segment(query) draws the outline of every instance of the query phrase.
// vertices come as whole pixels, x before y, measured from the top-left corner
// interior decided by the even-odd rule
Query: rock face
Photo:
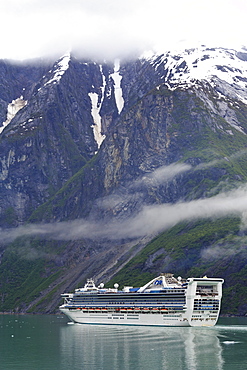
[[[46,296],[59,284],[60,290],[73,288],[90,274],[98,279],[102,277],[108,279],[119,271],[133,257],[138,255],[152,238],[162,231],[162,226],[151,227],[151,221],[141,225],[141,217],[149,207],[208,198],[222,190],[233,189],[246,182],[246,166],[245,162],[247,125],[247,70],[246,51],[202,48],[176,53],[167,53],[125,62],[103,63],[79,60],[74,56],[66,55],[54,63],[37,62],[20,65],[4,61],[0,63],[0,167],[0,220],[3,236],[16,229],[19,239],[3,237],[0,270],[4,283],[0,286],[4,310],[15,308],[20,311],[30,309],[51,312],[58,304],[56,298],[47,306]],[[37,273],[37,279],[29,287],[34,293],[13,302],[10,298],[12,292],[7,283],[15,276],[9,272],[7,279],[5,274],[11,260],[12,265],[30,264],[29,271]],[[157,268],[156,259],[168,261],[158,266],[178,269],[179,263],[172,264],[172,258],[162,246],[149,255],[143,269],[151,274]],[[192,252],[184,264],[183,274],[189,272],[193,264],[199,263]],[[28,273],[20,272],[21,281],[27,281]],[[73,221],[67,231],[63,225],[63,221]],[[24,228],[25,223],[44,226]],[[38,235],[46,236],[40,243]],[[59,296],[59,291],[54,291],[54,297]],[[82,227],[81,219],[86,220]]]
[[[23,108],[19,110],[2,132],[1,139],[2,154],[1,159],[1,212],[3,225],[5,218],[5,210],[11,208],[16,212],[15,223],[21,223],[27,220],[33,210],[52,196],[70,178],[94,156],[98,148],[92,127],[94,123],[91,112],[92,108],[90,93],[97,95],[100,100],[102,93],[102,73],[99,66],[93,63],[89,65],[72,59],[66,55],[44,74],[44,67],[40,68],[40,72],[32,82],[32,93],[25,93]],[[6,120],[3,113],[7,106],[7,102],[11,103],[15,97],[20,96],[21,92],[6,98],[1,114],[5,123]],[[115,113],[104,107],[109,122]]]

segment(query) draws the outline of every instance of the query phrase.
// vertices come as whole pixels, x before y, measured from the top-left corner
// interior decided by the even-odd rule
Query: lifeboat
[[[162,312],[166,312],[169,311],[165,308],[161,308],[160,311]]]
[[[145,307],[146,308],[142,308],[142,311],[145,313],[149,313],[150,311],[150,309]]]
[[[159,313],[159,309],[157,308],[152,308],[152,313]]]

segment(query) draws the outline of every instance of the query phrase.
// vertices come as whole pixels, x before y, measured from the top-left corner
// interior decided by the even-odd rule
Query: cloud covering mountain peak
[[[7,36],[2,38],[0,58],[26,59],[26,58],[61,54],[71,48],[75,49],[83,55],[107,58],[121,57],[139,53],[153,47],[161,47],[165,49],[169,49],[182,39],[194,42],[198,39],[202,42],[222,46],[237,44],[246,44],[246,26],[245,17],[247,4],[242,0],[234,1],[211,1],[179,0],[174,3],[158,0],[154,3],[150,0],[121,0],[117,1],[107,0],[103,1],[97,0],[88,1],[82,0],[55,0],[51,2],[38,0],[33,1],[27,0],[20,2],[16,0],[11,0],[0,4],[0,31],[3,36],[8,29]]]

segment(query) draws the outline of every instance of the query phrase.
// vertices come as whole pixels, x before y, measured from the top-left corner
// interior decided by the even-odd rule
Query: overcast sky
[[[173,1],[161,0],[45,0],[0,0],[0,58],[23,59],[56,54],[61,54],[71,49],[78,49],[82,55],[109,58],[129,56],[135,53],[139,54],[145,50],[156,48],[166,50],[171,48],[185,40],[191,45],[198,42],[212,46],[238,47],[242,45],[247,45],[246,38],[246,23],[247,5],[246,0],[179,0]]]

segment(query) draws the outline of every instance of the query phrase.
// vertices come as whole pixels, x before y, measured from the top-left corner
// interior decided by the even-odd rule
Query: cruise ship
[[[92,279],[88,279],[84,288],[76,289],[74,293],[67,293],[61,294],[65,302],[58,308],[75,323],[90,324],[136,325],[159,326],[214,326],[218,320],[220,309],[222,293],[222,285],[224,281],[222,278],[209,278],[205,276],[202,278],[189,278],[185,281],[180,277],[175,278],[173,274],[165,273],[153,279],[143,286],[136,288],[130,286],[126,286],[120,291],[118,284],[114,284],[114,288],[104,288],[103,282],[97,287]]]

